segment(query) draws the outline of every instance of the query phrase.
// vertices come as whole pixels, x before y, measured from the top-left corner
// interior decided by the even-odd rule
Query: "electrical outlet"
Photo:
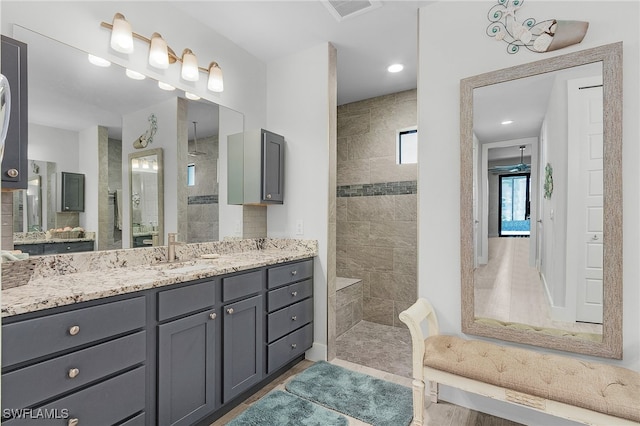
[[[303,220],[297,220],[296,223],[296,235],[303,235],[304,233],[304,229]]]

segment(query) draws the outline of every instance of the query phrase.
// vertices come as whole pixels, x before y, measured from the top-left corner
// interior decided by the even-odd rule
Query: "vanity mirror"
[[[461,240],[462,332],[471,334],[573,352],[618,359],[622,358],[622,184],[621,180],[622,110],[622,43],[616,43],[467,78],[461,81]],[[553,171],[553,192],[545,199],[545,183],[547,164]],[[532,109],[538,103],[542,109]],[[526,129],[519,125],[529,123]]]
[[[129,153],[129,193],[131,198],[129,202],[131,238],[131,248],[162,245],[164,232],[164,199],[163,152],[161,148]]]
[[[41,161],[30,159],[28,161],[30,171],[27,190],[18,190],[13,192],[13,227],[14,233],[20,233],[38,231],[44,231],[55,227],[56,201],[56,164],[53,162]]]
[[[179,90],[169,91],[161,90],[154,79],[135,80],[126,76],[125,68],[113,63],[104,69],[89,62],[87,53],[15,24],[2,30],[12,37],[27,43],[29,67],[29,156],[57,164],[57,185],[60,186],[60,170],[86,174],[85,211],[79,213],[80,226],[91,232],[96,232],[96,250],[128,248],[132,231],[128,217],[118,226],[116,200],[129,189],[128,154],[134,150],[131,142],[149,127],[146,114],[142,120],[134,121],[136,136],[123,140],[123,118],[144,109],[156,106],[174,102],[184,106],[185,115],[180,115],[181,123],[171,122],[171,131],[167,120],[158,122],[158,134],[148,148],[163,148],[165,154],[163,171],[171,190],[179,195],[171,207],[189,213],[189,217],[168,212],[164,229],[179,232],[179,238],[188,241],[186,232],[192,232],[211,241],[222,235],[231,235],[235,225],[218,222],[218,185],[204,177],[217,174],[218,140],[226,140],[226,134],[242,132],[244,128],[244,114],[203,99],[185,99],[185,92]],[[196,163],[197,182],[208,188],[175,188],[176,182],[186,181],[188,163]],[[187,154],[193,147],[193,121],[197,121],[198,150],[208,154],[192,158]],[[120,210],[120,217],[129,215],[129,206],[125,199]],[[49,216],[53,221],[44,228],[55,228],[55,212]],[[198,215],[205,205],[207,215]],[[163,144],[160,137],[164,133],[167,143]],[[55,201],[60,202],[60,187]],[[189,222],[189,229],[182,229]],[[197,231],[206,228],[206,233]]]

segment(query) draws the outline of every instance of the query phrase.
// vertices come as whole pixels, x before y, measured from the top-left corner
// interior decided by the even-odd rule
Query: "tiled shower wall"
[[[195,164],[195,185],[188,187],[187,213],[188,221],[188,232],[187,241],[191,243],[200,242],[215,241],[219,240],[219,223],[217,162],[219,149],[218,136],[216,135],[197,140],[197,151],[204,155],[188,156],[186,162]]]
[[[417,293],[417,164],[396,164],[396,131],[417,125],[417,104],[416,89],[352,103],[338,106],[337,175],[337,239],[336,256],[337,276],[362,279],[363,303],[362,316],[364,320],[392,326],[405,326],[398,320],[398,314],[416,301]],[[341,309],[341,301],[336,299],[336,310]]]

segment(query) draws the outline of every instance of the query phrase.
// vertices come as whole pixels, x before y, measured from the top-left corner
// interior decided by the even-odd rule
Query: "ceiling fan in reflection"
[[[504,165],[489,167],[488,171],[495,174],[506,173],[529,173],[531,170],[531,165],[523,163],[523,154],[525,149],[524,145],[519,146],[520,152],[520,163],[512,165]]]

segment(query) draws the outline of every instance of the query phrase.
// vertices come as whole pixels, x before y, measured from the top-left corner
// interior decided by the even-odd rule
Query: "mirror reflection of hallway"
[[[488,264],[479,265],[475,274],[475,318],[492,318],[499,321],[529,324],[538,327],[550,328],[585,333],[602,333],[602,326],[598,324],[556,321],[551,319],[551,308],[537,268],[529,265],[530,238],[494,237],[489,239]]]
[[[501,237],[512,236],[518,236],[522,237],[530,235],[530,173],[525,174],[503,175],[500,176],[499,192],[500,208],[499,234]]]

